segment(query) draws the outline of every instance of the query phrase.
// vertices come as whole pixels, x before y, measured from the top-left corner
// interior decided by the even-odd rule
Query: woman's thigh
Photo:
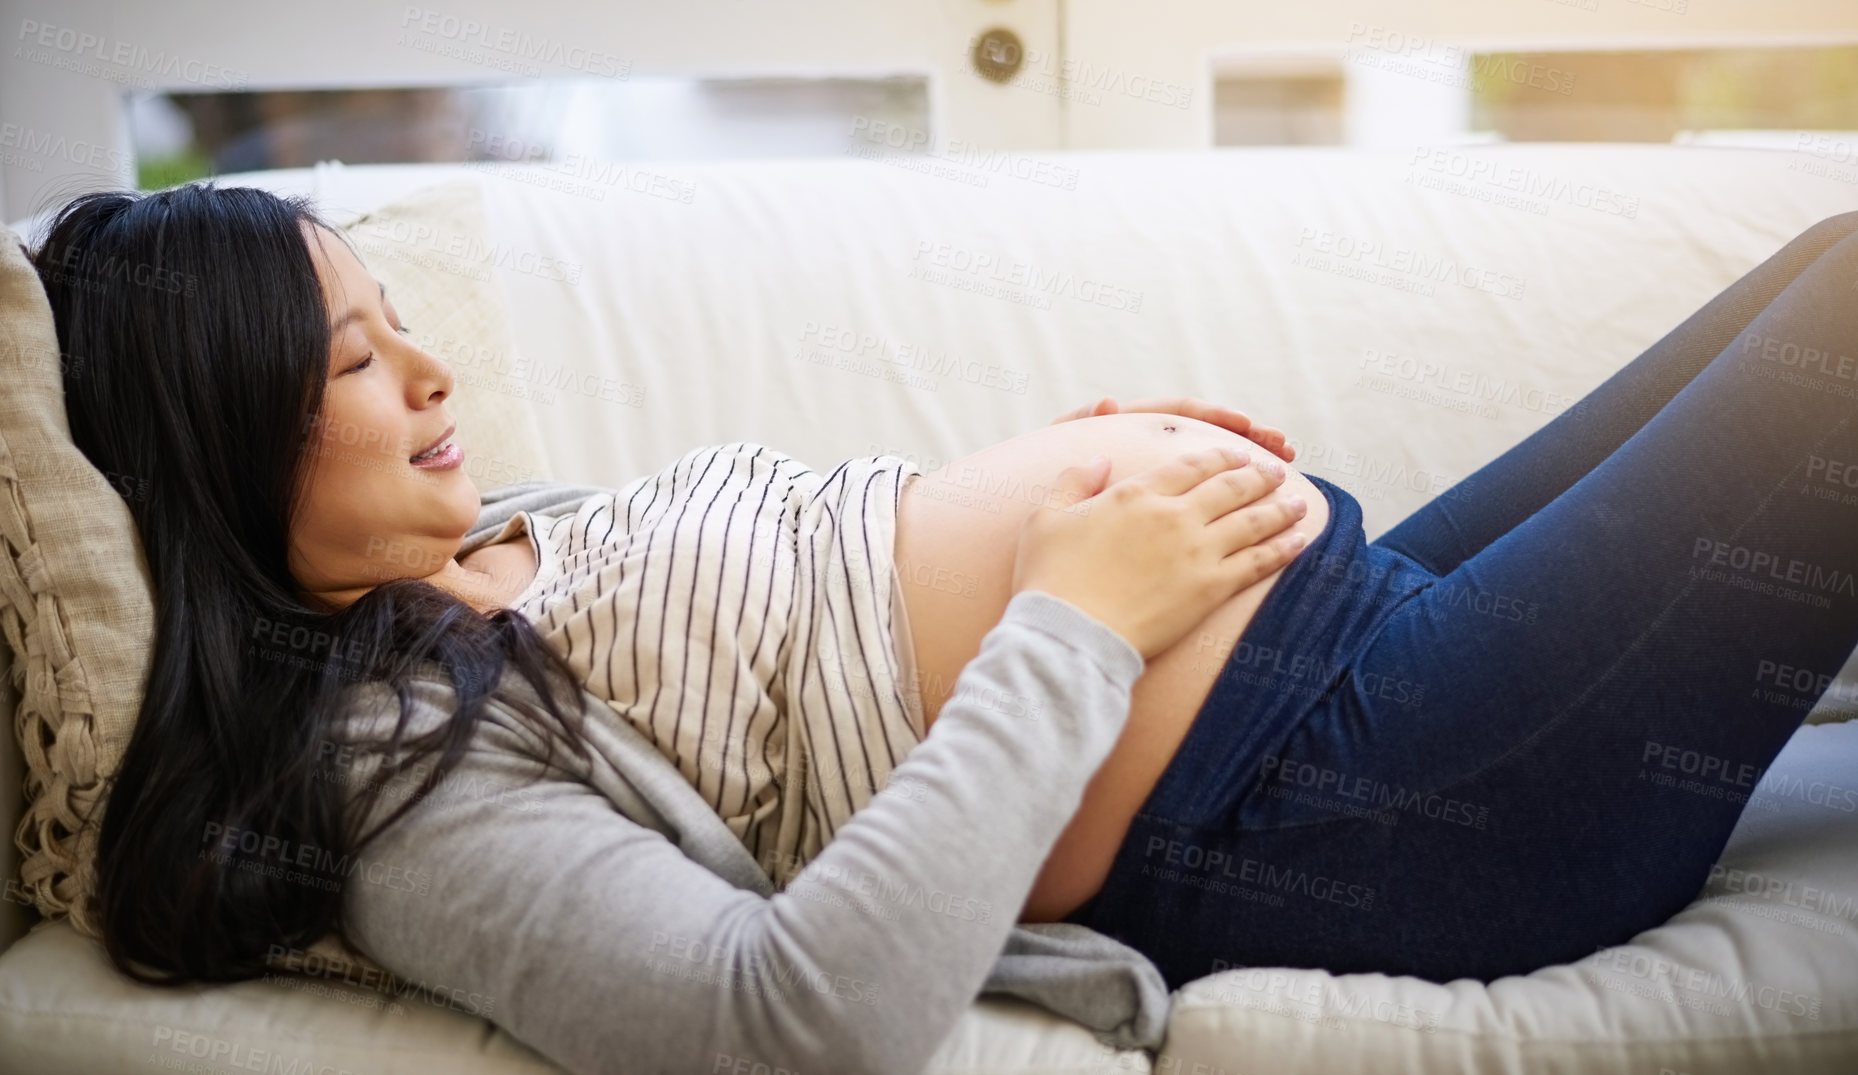
[[[1841,477],[1858,464],[1858,317],[1849,296],[1858,278],[1858,235],[1839,242],[1789,286],[1629,440],[1566,490],[1447,573],[1408,592],[1358,640],[1321,697],[1211,787],[1166,779],[1125,840],[1114,886],[1071,920],[1103,928],[1150,953],[1172,985],[1232,965],[1283,965],[1485,979],[1576,959],[1665,920],[1695,897],[1753,787],[1858,641],[1858,505]],[[1373,684],[1410,683],[1421,704],[1394,702]]]
[[[1427,772],[1439,784],[1469,777],[1570,721],[1598,735],[1663,729],[1695,748],[1766,759],[1777,752],[1858,642],[1858,505],[1841,479],[1858,460],[1858,234],[1839,242],[1783,292],[1629,440],[1556,498],[1428,587],[1388,620],[1355,664],[1363,673],[1394,664],[1432,680],[1426,719],[1378,729],[1365,742],[1362,762],[1393,773]],[[1821,671],[1814,690],[1776,692],[1780,668]]]
[[[1292,731],[1278,757],[1334,775],[1337,786],[1403,789],[1479,822],[1377,825],[1258,787],[1239,805],[1239,828],[1254,847],[1352,867],[1382,880],[1382,908],[1408,922],[1405,944],[1419,964],[1439,971],[1467,939],[1437,915],[1483,907],[1464,928],[1482,944],[1463,966],[1573,958],[1663,920],[1694,897],[1760,777],[1858,642],[1858,501],[1842,480],[1858,460],[1858,234],[1840,241],[1792,284],[1634,436],[1566,491],[1412,598],[1387,619],[1350,665],[1351,678],[1398,675],[1426,684],[1425,705],[1414,713],[1342,690]]]

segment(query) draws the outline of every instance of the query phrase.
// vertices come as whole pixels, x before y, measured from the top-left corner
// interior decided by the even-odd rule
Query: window
[[[138,160],[138,184],[148,190],[211,174],[312,165],[328,158],[356,164],[486,160],[549,161],[579,155],[590,160],[697,159],[842,155],[856,123],[883,123],[915,131],[929,130],[927,82],[921,75],[873,78],[610,79],[598,78],[541,79],[505,86],[141,94],[132,99],[132,129]]]

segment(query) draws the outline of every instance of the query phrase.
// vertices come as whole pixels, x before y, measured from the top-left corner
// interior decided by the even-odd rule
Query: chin
[[[450,485],[445,491],[448,505],[453,509],[456,518],[462,521],[461,535],[475,524],[482,509],[482,498],[480,492],[468,474],[461,467],[450,480]]]

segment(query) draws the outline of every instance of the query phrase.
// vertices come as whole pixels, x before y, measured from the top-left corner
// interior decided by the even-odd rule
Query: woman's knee
[[[1829,248],[1845,238],[1858,233],[1858,210],[1840,213],[1824,218],[1807,229],[1794,241],[1815,246],[1822,251]]]

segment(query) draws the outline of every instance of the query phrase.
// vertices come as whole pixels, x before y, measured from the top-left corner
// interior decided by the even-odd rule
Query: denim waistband
[[[1336,685],[1353,657],[1400,602],[1436,579],[1404,555],[1367,545],[1358,499],[1334,483],[1314,475],[1304,475],[1327,499],[1331,513],[1325,529],[1286,568],[1226,657],[1220,673],[1187,734],[1141,810],[1190,824],[1218,824],[1230,821],[1233,809],[1259,777],[1259,763]]]

